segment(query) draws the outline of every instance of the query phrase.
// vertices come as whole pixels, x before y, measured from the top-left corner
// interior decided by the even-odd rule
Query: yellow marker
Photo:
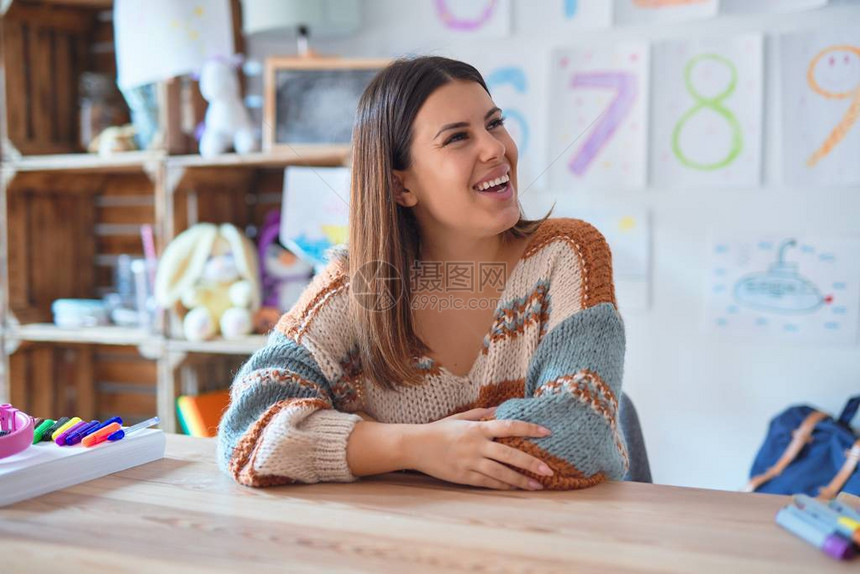
[[[79,417],[74,417],[68,421],[54,432],[51,436],[51,440],[54,441],[64,432],[69,428],[83,420]]]

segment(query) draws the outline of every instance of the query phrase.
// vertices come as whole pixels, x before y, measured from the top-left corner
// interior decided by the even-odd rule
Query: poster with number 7
[[[819,32],[790,34],[780,37],[780,50],[782,85],[783,170],[785,182],[792,184],[821,184],[844,185],[860,183],[860,79],[860,28],[855,26],[850,28],[835,28]]]
[[[584,187],[643,187],[646,181],[648,89],[648,45],[644,43],[622,43],[610,47],[565,49],[553,52],[550,73],[550,105],[549,109],[550,143],[548,154],[552,162],[550,182],[554,188],[573,190]]]

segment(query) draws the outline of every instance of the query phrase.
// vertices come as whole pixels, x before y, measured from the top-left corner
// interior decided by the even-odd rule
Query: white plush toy
[[[228,151],[232,146],[239,155],[257,150],[257,144],[252,123],[249,115],[241,100],[238,81],[233,67],[226,61],[217,58],[208,60],[203,66],[200,74],[199,85],[203,98],[209,102],[204,120],[204,129],[199,144],[200,152],[203,157],[213,157]]]
[[[183,329],[186,339],[193,341],[210,339],[220,332],[224,338],[233,339],[251,333],[253,327],[252,316],[260,307],[260,287],[257,256],[252,243],[241,231],[231,224],[200,223],[179,234],[166,248],[158,265],[155,290],[156,299],[163,308],[169,308],[179,301],[188,311],[183,320]]]

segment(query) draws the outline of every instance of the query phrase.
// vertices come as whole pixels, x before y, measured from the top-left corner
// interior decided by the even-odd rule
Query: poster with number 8
[[[553,161],[550,182],[553,187],[564,190],[574,190],[585,187],[641,187],[645,185],[647,167],[648,47],[646,43],[622,43],[611,47],[566,49],[554,52],[552,56],[549,111],[550,143],[548,154]]]
[[[707,185],[724,186],[754,186],[759,183],[761,170],[763,54],[763,38],[758,33],[736,37],[664,42],[654,46],[654,121],[651,158],[654,183],[657,187]]]
[[[860,184],[860,79],[860,28],[837,28],[822,32],[790,34],[780,38],[783,125],[783,169],[785,181],[791,184]]]

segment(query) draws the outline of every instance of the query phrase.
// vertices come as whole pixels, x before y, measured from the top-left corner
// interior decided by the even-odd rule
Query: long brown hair
[[[411,210],[395,203],[393,170],[408,170],[412,161],[410,154],[413,121],[424,102],[436,89],[456,79],[477,82],[490,94],[482,75],[470,64],[443,57],[426,56],[395,60],[372,80],[359,101],[352,137],[352,164],[348,254],[351,283],[350,315],[358,338],[358,350],[363,371],[370,381],[389,390],[420,384],[420,374],[415,367],[414,358],[431,350],[415,333],[411,304],[410,271],[419,254],[421,240],[417,223]],[[538,221],[525,219],[520,205],[520,218],[514,226],[505,232],[511,237],[523,238],[531,235],[552,211]]]

